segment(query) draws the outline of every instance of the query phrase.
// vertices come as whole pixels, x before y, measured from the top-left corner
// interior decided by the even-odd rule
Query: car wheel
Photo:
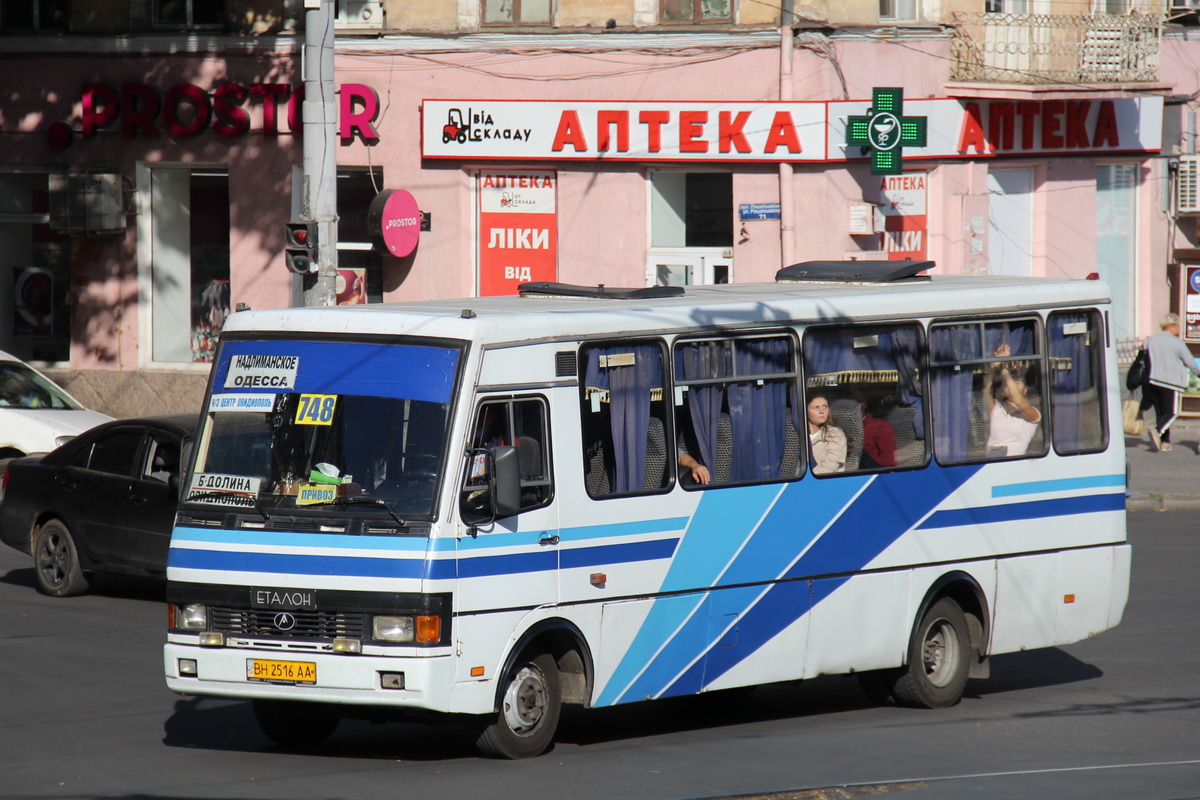
[[[340,718],[334,710],[325,704],[274,700],[253,700],[253,707],[255,718],[261,730],[269,739],[288,749],[307,750],[318,746],[331,736],[340,723]]]
[[[524,654],[512,667],[505,679],[504,692],[499,713],[490,718],[476,741],[477,748],[483,755],[512,759],[534,757],[545,751],[552,743],[561,711],[561,692],[558,668],[552,656],[543,650]]]
[[[38,528],[35,537],[33,551],[35,574],[39,590],[50,596],[63,597],[84,593],[88,588],[88,582],[81,568],[75,543],[66,525],[58,520],[51,520]]]

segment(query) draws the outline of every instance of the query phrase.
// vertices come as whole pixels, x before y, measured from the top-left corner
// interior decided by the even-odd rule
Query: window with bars
[[[226,0],[151,0],[152,21],[155,27],[174,28],[221,28],[227,23]]]
[[[548,25],[552,22],[552,0],[482,0],[483,5],[482,20],[484,25],[496,26],[509,25],[515,26]]]
[[[35,31],[44,32],[61,32],[69,30],[69,0],[0,0],[0,31],[25,32]]]
[[[733,21],[733,0],[662,0],[660,10],[660,22],[665,23],[680,23],[695,24]]]
[[[916,10],[916,0],[880,0],[879,5],[880,21],[915,21],[917,17]]]

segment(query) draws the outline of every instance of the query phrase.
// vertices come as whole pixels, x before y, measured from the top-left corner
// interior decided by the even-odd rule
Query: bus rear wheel
[[[892,694],[898,703],[905,706],[921,708],[941,708],[953,706],[961,699],[969,674],[971,651],[967,619],[958,604],[948,596],[937,601],[926,611],[914,633],[909,648],[908,666],[900,675],[893,688]]]
[[[498,713],[490,719],[475,742],[481,754],[493,757],[512,759],[534,757],[544,752],[552,743],[561,713],[561,688],[558,667],[550,653],[540,650],[525,653],[513,664],[505,678],[504,691]]]
[[[332,735],[341,718],[330,708],[323,704],[302,702],[273,700],[253,700],[253,707],[256,720],[263,733],[274,742],[288,749],[305,750],[317,747]]]

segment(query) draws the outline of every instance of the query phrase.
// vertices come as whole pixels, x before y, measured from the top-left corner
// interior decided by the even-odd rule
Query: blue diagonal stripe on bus
[[[868,477],[846,478],[819,484],[820,491],[804,491],[798,483],[712,490],[705,492],[660,591],[667,592],[708,585],[773,580],[798,555],[859,490]],[[639,632],[599,696],[597,705],[607,705],[630,699],[654,696],[702,652],[709,640],[706,593],[695,593],[676,598],[656,600]]]
[[[358,577],[421,578],[426,561],[423,555],[416,558],[377,558],[354,556],[268,553],[255,552],[207,550],[187,548],[170,548],[167,566],[172,568],[310,575],[320,575]]]
[[[932,515],[921,525],[919,529],[931,529],[1014,521],[1119,510],[1125,508],[1125,498],[1123,492],[1052,499],[939,511]]]
[[[904,534],[981,468],[977,465],[943,468],[932,465],[927,470],[895,473],[868,485],[786,573],[784,582],[775,583],[758,595],[752,606],[742,609],[738,624],[736,646],[714,647],[714,638],[708,638],[691,667],[654,696],[672,696],[693,693],[712,683],[796,621]],[[811,591],[806,576],[830,575],[835,577],[813,582]],[[811,503],[811,495],[800,486],[791,487]],[[840,478],[828,481],[828,485],[853,482]],[[721,609],[730,609],[721,598]]]
[[[1122,473],[1088,476],[1027,482],[993,486],[991,494],[993,498],[999,498],[1033,494],[1039,494],[1087,489],[1126,487],[1126,476]]]

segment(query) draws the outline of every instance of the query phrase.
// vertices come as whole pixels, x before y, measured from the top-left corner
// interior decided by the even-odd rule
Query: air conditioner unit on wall
[[[338,15],[335,26],[340,29],[363,29],[378,30],[383,27],[384,13],[382,0],[340,0],[338,7]]]
[[[54,230],[74,235],[123,234],[126,230],[129,203],[127,202],[126,189],[122,176],[115,173],[90,172],[78,174],[51,174],[49,184],[49,203],[50,227]]]
[[[1176,174],[1175,187],[1175,210],[1177,215],[1200,215],[1200,155],[1185,155],[1180,157]]]

